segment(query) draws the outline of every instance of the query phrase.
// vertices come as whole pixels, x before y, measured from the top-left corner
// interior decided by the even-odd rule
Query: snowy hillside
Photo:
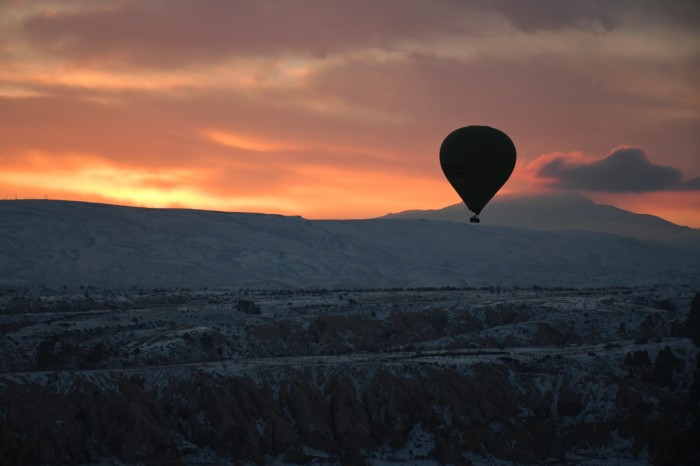
[[[550,232],[439,221],[400,219],[383,219],[348,221],[310,221],[297,217],[171,209],[148,209],[62,201],[1,201],[0,212],[0,284],[45,283],[50,285],[77,284],[108,286],[229,286],[239,288],[276,288],[458,286],[510,285],[583,286],[669,282],[694,283],[700,274],[700,255],[656,243],[609,235],[584,232]]]
[[[500,195],[495,197],[484,210],[481,216],[484,224],[552,231],[567,230],[577,230],[607,233],[649,240],[656,240],[700,250],[700,230],[674,224],[656,216],[634,213],[608,205],[597,204],[583,196],[575,193],[548,193],[529,195]],[[435,210],[412,210],[387,215],[383,218],[404,218],[442,220],[461,222],[468,222],[471,214],[462,203]]]
[[[490,465],[513,466],[537,464],[597,465],[643,465],[700,464],[700,359],[700,295],[695,288],[673,285],[589,289],[393,290],[356,291],[302,290],[113,290],[90,287],[0,287],[0,465],[97,464],[286,465]]]

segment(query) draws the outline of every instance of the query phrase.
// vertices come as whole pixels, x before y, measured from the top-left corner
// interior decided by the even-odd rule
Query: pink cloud
[[[535,181],[559,189],[569,189],[598,192],[626,192],[637,193],[657,191],[699,190],[698,178],[684,181],[681,171],[671,166],[655,164],[649,160],[645,151],[641,148],[626,146],[619,146],[601,159],[593,159],[580,153],[560,154],[562,153],[544,155],[531,162],[528,167],[528,171]]]

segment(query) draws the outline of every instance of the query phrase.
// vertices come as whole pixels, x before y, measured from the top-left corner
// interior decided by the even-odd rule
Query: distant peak
[[[535,202],[540,203],[544,202],[569,203],[575,203],[596,204],[592,200],[577,192],[569,191],[562,191],[558,192],[545,192],[523,193],[514,193],[495,196],[492,203],[515,202]]]

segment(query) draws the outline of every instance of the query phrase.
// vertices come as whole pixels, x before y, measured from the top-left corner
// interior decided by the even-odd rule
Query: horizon
[[[460,201],[441,171],[438,156],[441,140],[458,127],[484,124],[504,131],[515,143],[518,159],[512,176],[497,196],[544,192],[576,192],[597,203],[662,218],[676,224],[700,229],[700,92],[697,87],[700,46],[700,3],[680,0],[665,3],[584,1],[487,4],[483,2],[377,2],[304,4],[274,2],[246,4],[107,0],[100,2],[6,2],[0,5],[1,69],[0,78],[0,198],[50,198],[128,206],[297,215],[312,219],[360,219],[409,210],[440,209]]]
[[[432,209],[409,209],[392,212],[386,212],[377,216],[369,217],[343,218],[309,218],[300,214],[257,211],[244,211],[211,209],[181,206],[159,206],[123,204],[112,202],[64,199],[53,199],[47,197],[43,198],[2,198],[0,201],[13,202],[33,201],[50,202],[79,203],[131,208],[155,210],[182,210],[219,213],[224,213],[279,216],[288,217],[300,217],[306,220],[331,220],[335,221],[350,220],[373,220],[404,213],[417,212],[435,212],[457,207],[464,207],[464,222],[466,222],[472,214],[461,200],[452,204]],[[700,228],[677,223],[660,216],[646,213],[634,212],[604,203],[599,203],[576,192],[576,194],[598,206],[610,206],[634,214],[651,216],[676,226],[700,230]],[[495,199],[490,202],[502,202],[506,199],[543,198],[547,193],[512,193],[500,196],[500,199]],[[489,216],[487,210],[483,216],[485,226],[489,226]],[[554,195],[563,193],[549,193]]]

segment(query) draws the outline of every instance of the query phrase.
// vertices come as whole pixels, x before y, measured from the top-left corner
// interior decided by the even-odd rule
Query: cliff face
[[[155,299],[144,294],[121,294],[122,310],[106,311],[2,314],[4,372],[0,376],[0,463],[9,464],[94,463],[108,459],[126,462],[188,464],[206,461],[265,464],[275,460],[290,464],[379,464],[423,461],[427,464],[464,464],[500,461],[515,464],[593,460],[602,462],[633,461],[657,464],[690,463],[700,455],[698,350],[684,334],[687,309],[692,296],[682,290],[620,290],[511,292],[507,295],[482,291],[414,292],[330,292],[248,296],[262,308],[259,316],[236,311],[237,296],[212,292],[173,292],[163,301],[180,302],[146,309],[136,304]],[[666,296],[673,296],[675,306],[660,306]]]

